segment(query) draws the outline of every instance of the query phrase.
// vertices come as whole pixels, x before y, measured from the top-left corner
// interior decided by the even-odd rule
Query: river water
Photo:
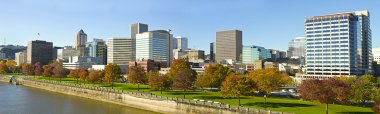
[[[90,99],[74,96],[57,93],[39,89],[23,86],[11,85],[7,83],[0,82],[0,114],[147,114],[156,113],[148,111],[120,105]]]

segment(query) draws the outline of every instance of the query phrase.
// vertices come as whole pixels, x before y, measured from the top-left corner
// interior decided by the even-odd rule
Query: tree
[[[44,69],[43,76],[48,77],[50,78],[53,74],[53,69],[55,68],[51,65],[46,65],[42,68]]]
[[[60,80],[60,82],[63,77],[67,77],[68,71],[67,73],[67,69],[63,68],[63,65],[62,64],[58,64],[53,67],[53,71],[51,72],[53,72],[53,76],[61,79]]]
[[[377,103],[376,101],[372,107],[372,110],[377,114],[379,114],[380,112],[380,101],[377,101]]]
[[[145,84],[147,82],[147,78],[145,74],[144,69],[140,66],[131,66],[130,68],[129,66],[128,78],[127,76],[128,80],[129,83],[138,84],[138,92],[139,90],[139,85],[141,84]]]
[[[1,62],[0,65],[0,74],[6,74],[8,69],[8,68],[5,64]]]
[[[280,72],[273,68],[269,68],[265,69],[260,69],[251,71],[248,75],[249,79],[253,80],[257,87],[252,90],[257,90],[261,92],[263,92],[268,96],[270,96],[270,93],[275,90],[278,90],[281,86],[292,83],[291,82],[291,79],[287,75],[286,73]]]
[[[194,72],[190,69],[183,69],[179,70],[175,77],[174,76],[172,88],[176,90],[184,90],[184,97],[185,99],[186,91],[186,90],[191,89],[191,88],[193,85],[195,81],[196,77],[194,74]]]
[[[86,69],[79,69],[79,73],[78,71],[79,78],[83,80],[83,83],[85,81],[88,75],[88,70]]]
[[[101,80],[101,75],[100,74],[101,72],[97,70],[91,70],[90,69],[89,74],[86,80],[88,81],[86,82],[93,83],[97,82]]]
[[[80,77],[79,76],[79,69],[72,69],[71,71],[70,69],[69,77],[74,78],[77,80],[77,84],[80,82],[78,81]]]
[[[242,75],[238,74],[230,74],[230,75],[226,77],[226,78],[223,82],[221,88],[220,94],[224,97],[238,97],[239,105],[240,106],[241,106],[240,99],[241,96],[249,92],[253,85],[248,78]]]
[[[198,77],[195,84],[199,87],[211,87],[220,88],[222,82],[224,81],[225,77],[229,75],[234,73],[234,71],[229,68],[224,66],[220,64],[213,64],[205,68],[205,72],[201,75],[198,75]]]
[[[105,73],[104,76],[104,80],[109,83],[111,83],[112,87],[113,90],[113,83],[116,81],[121,78],[121,71],[119,66],[115,64],[109,64],[105,66],[104,73]]]
[[[375,78],[371,75],[364,75],[357,78],[353,79],[355,80],[348,81],[351,89],[351,93],[350,97],[354,100],[358,102],[359,101],[364,105],[366,101],[371,100],[371,97],[374,92],[374,88],[376,87],[376,78]]]
[[[331,78],[327,80],[323,80],[313,79],[303,81],[300,87],[301,92],[300,93],[303,100],[316,101],[327,104],[326,105],[326,114],[328,114],[328,104],[335,102],[344,104],[348,103],[349,98],[348,100],[349,89],[348,85],[343,81],[336,78]]]
[[[36,63],[32,66],[34,71],[34,75],[40,76],[43,75],[44,70],[38,61],[37,63]]]
[[[14,61],[12,60],[7,60],[7,62],[5,63],[9,70],[11,70],[12,74],[13,72],[14,74],[17,67],[16,65],[18,64]]]
[[[172,63],[170,69],[167,74],[167,75],[171,81],[172,81],[179,71],[183,69],[191,69],[190,64],[186,61],[182,59],[174,59]]]
[[[169,87],[170,85],[168,81],[168,77],[165,75],[160,75],[159,72],[155,71],[150,71],[145,75],[147,75],[150,88],[154,90],[160,90],[161,94],[162,94],[163,89],[165,89]]]

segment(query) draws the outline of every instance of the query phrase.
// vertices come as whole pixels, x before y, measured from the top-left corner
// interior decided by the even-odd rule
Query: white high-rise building
[[[23,52],[17,52],[19,53],[15,53],[15,60],[18,66],[19,65],[20,65],[27,62],[27,57],[26,56],[27,54]]]
[[[135,59],[135,57],[133,53],[134,51],[133,45],[134,40],[130,38],[113,37],[113,38],[108,39],[107,44],[108,48],[107,49],[107,64],[110,63],[120,65],[128,65],[130,61],[134,61]]]
[[[173,45],[170,45],[172,40],[172,36],[168,31],[162,30],[155,30],[157,31],[152,31],[141,33],[136,35],[136,60],[148,59],[152,59],[155,61],[166,61],[169,67],[173,57]]]
[[[309,77],[306,78],[326,78],[334,76],[356,76],[371,73],[372,69],[371,64],[372,58],[371,49],[372,51],[371,42],[371,32],[369,20],[369,15],[368,11],[359,11],[355,12],[351,12],[318,16],[313,17],[305,19],[306,52],[306,60],[307,70],[306,72]]]

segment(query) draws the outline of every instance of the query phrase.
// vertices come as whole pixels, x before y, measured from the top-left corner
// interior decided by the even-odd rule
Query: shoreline
[[[76,96],[89,99],[107,102],[129,107],[160,113],[174,113],[178,114],[201,113],[221,113],[228,114],[249,113],[254,110],[247,110],[247,112],[242,112],[243,108],[239,111],[235,111],[230,109],[222,108],[214,108],[210,106],[205,106],[193,105],[191,100],[183,99],[177,99],[165,97],[158,96],[150,94],[137,93],[131,92],[123,92],[116,90],[108,90],[110,89],[103,90],[95,89],[95,87],[83,86],[73,86],[56,83],[31,80],[26,80],[22,79],[18,81],[20,81],[23,86],[31,87],[59,93]],[[0,77],[0,81],[3,82],[9,83],[9,78],[5,77]],[[178,102],[179,100],[183,101],[189,101],[186,103],[182,103]]]

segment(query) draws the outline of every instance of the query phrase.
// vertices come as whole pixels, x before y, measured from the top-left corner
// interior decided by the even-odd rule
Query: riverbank
[[[198,101],[184,99],[163,97],[150,94],[146,93],[142,93],[128,92],[88,86],[84,86],[73,84],[63,84],[56,81],[45,81],[28,79],[26,80],[18,80],[25,86],[32,87],[46,90],[66,94],[73,95],[106,102],[114,103],[131,107],[162,113],[175,113],[179,114],[184,113],[223,113],[227,114],[244,113],[257,113],[259,110],[252,109],[240,107],[235,107],[227,105]],[[1,81],[7,82],[7,80],[3,80]],[[273,113],[279,113],[278,111]],[[259,112],[264,112],[263,110]]]

